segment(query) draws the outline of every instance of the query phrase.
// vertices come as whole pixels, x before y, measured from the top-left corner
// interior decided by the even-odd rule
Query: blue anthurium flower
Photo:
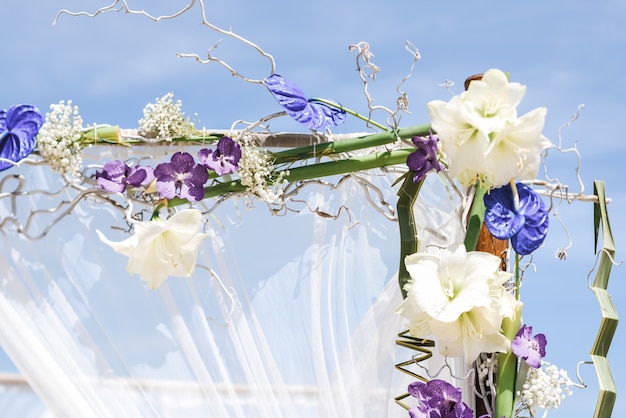
[[[485,222],[488,229],[493,236],[499,239],[511,239],[511,243],[517,254],[528,255],[538,248],[543,242],[547,234],[549,223],[548,212],[541,197],[528,186],[521,183],[515,183],[516,194],[510,184],[490,191],[483,199],[486,207]]]
[[[346,115],[345,111],[315,100],[308,98],[299,86],[277,74],[273,74],[265,80],[265,84],[279,103],[293,119],[310,129],[315,130],[322,130],[336,126],[344,122]]]
[[[0,157],[6,159],[16,162],[20,161],[31,153],[35,147],[36,143],[36,136],[43,123],[43,116],[35,106],[22,104],[12,106],[7,110],[0,110]],[[4,170],[12,166],[10,162],[0,161],[0,171]]]

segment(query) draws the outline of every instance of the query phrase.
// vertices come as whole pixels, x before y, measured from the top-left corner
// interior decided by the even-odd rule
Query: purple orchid
[[[35,106],[22,104],[12,106],[7,110],[0,110],[0,157],[14,162],[18,162],[30,154],[36,146],[36,136],[44,121],[42,114]],[[0,161],[0,171],[4,170],[12,166],[11,162],[4,161]]]
[[[545,347],[547,343],[547,340],[544,334],[540,334],[532,335],[532,326],[522,325],[515,337],[511,343],[511,351],[518,357],[524,359],[527,364],[531,367],[536,368],[540,368],[542,359],[546,354]]]
[[[473,418],[474,414],[470,407],[462,401],[462,390],[445,381],[439,379],[435,379],[426,383],[422,382],[415,382],[410,384],[408,388],[408,393],[419,400],[419,404],[409,409],[409,416],[412,418]]]
[[[499,239],[511,239],[511,243],[517,254],[528,255],[538,248],[543,242],[547,234],[549,223],[548,212],[543,201],[537,193],[530,187],[521,183],[515,183],[518,196],[515,196],[510,184],[490,191],[483,199],[486,207],[485,222],[488,229],[493,236]]]
[[[157,191],[161,197],[168,199],[178,197],[189,200],[201,201],[204,197],[204,185],[208,179],[208,173],[206,169],[203,165],[195,163],[193,156],[186,152],[178,152],[173,154],[170,163],[160,163],[153,172],[157,180],[156,185]]]
[[[203,149],[198,152],[198,158],[201,164],[205,166],[208,169],[215,171],[220,176],[233,173],[238,170],[238,163],[242,155],[241,149],[240,145],[227,136],[223,136],[218,142],[216,149],[217,150]]]
[[[414,136],[412,140],[417,149],[407,157],[407,165],[413,173],[413,181],[416,183],[423,179],[427,174],[429,172],[433,170],[440,171],[444,168],[438,160],[437,155],[437,146],[438,138],[433,136],[431,132],[428,138],[424,137]]]
[[[135,166],[131,167],[119,160],[116,160],[105,163],[102,171],[96,171],[96,180],[101,187],[108,192],[123,192],[127,186],[138,187],[147,187],[155,178],[153,168],[148,166]]]
[[[345,111],[322,102],[312,99],[308,99],[304,92],[299,86],[277,74],[273,74],[265,80],[265,84],[269,90],[280,104],[293,119],[310,129],[315,130],[322,130],[336,126],[344,122],[346,117]]]

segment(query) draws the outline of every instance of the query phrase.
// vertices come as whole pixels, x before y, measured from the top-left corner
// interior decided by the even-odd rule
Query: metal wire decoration
[[[396,339],[396,345],[416,351],[420,354],[412,355],[411,359],[395,364],[396,369],[416,379],[427,382],[428,378],[407,368],[407,366],[416,365],[423,361],[430,359],[433,355],[431,348],[435,346],[435,342],[432,340],[414,337],[409,334],[409,330],[406,330],[398,334],[398,339]],[[395,402],[406,410],[410,410],[410,406],[401,401],[411,395],[407,392],[394,398]]]

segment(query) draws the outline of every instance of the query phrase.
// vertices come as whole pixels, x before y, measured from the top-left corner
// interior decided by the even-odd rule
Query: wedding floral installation
[[[398,281],[393,290],[400,302],[383,314],[395,316],[405,329],[384,343],[388,350],[402,349],[388,368],[410,380],[405,393],[391,393],[387,398],[397,408],[392,416],[418,418],[539,417],[560,406],[581,382],[574,382],[550,355],[550,336],[542,333],[542,323],[524,323],[524,282],[534,252],[541,248],[553,225],[550,219],[554,200],[589,200],[594,206],[595,245],[599,259],[595,279],[588,282],[597,298],[603,319],[590,354],[601,388],[594,416],[610,417],[617,393],[606,357],[618,320],[607,290],[615,249],[608,216],[604,182],[595,180],[593,196],[568,194],[563,185],[538,178],[549,150],[557,147],[543,133],[547,109],[542,107],[518,115],[527,86],[515,80],[515,72],[492,68],[468,79],[464,90],[446,101],[434,100],[426,103],[430,120],[420,126],[399,126],[398,109],[389,111],[385,123],[351,110],[340,98],[326,99],[308,96],[295,82],[274,72],[272,58],[272,73],[252,84],[262,84],[276,101],[276,108],[260,112],[269,116],[230,130],[198,129],[171,92],[146,105],[136,127],[128,128],[110,124],[85,125],[76,104],[69,100],[50,105],[48,113],[40,110],[45,104],[4,104],[0,114],[0,183],[28,180],[18,172],[23,166],[43,166],[48,174],[63,179],[68,200],[49,211],[57,216],[38,234],[30,230],[30,221],[19,222],[15,205],[1,215],[0,231],[13,226],[24,239],[41,240],[62,218],[71,217],[81,200],[112,208],[126,227],[121,240],[119,231],[94,229],[93,234],[115,260],[123,260],[129,280],[143,280],[147,292],[161,292],[167,281],[193,277],[197,268],[209,270],[227,300],[236,298],[213,270],[201,266],[199,253],[219,244],[209,227],[213,209],[228,199],[240,199],[247,208],[261,202],[274,213],[287,212],[307,184],[325,184],[333,191],[350,178],[372,193],[378,189],[365,178],[373,172],[388,179],[397,202],[394,207],[381,198],[370,204],[389,209],[399,228]],[[283,149],[262,144],[264,122],[285,115],[318,138],[316,143]],[[440,210],[422,192],[431,182],[436,183],[440,194],[455,205],[447,218],[427,219],[419,211]],[[331,130],[349,118],[356,118],[374,132],[335,139]],[[362,78],[373,68],[367,44],[354,45]],[[336,215],[306,202],[306,210],[320,218],[337,220],[343,210],[350,216],[350,208],[342,205]],[[91,14],[64,12],[73,16],[98,14],[121,9],[155,19],[145,12],[133,10],[123,0]],[[0,199],[15,199],[30,192],[20,186],[0,194]],[[93,161],[92,149],[114,150]],[[217,62],[236,74],[226,63],[210,57],[205,61],[196,56],[198,62]],[[178,13],[160,18],[173,18],[193,8],[195,1]],[[444,366],[429,363],[436,355]],[[31,216],[39,214],[36,206],[29,209]],[[203,14],[203,24],[215,30]],[[124,158],[111,158],[118,151]],[[446,367],[451,376],[440,373]]]

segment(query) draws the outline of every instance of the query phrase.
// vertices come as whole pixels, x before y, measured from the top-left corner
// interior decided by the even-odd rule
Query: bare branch
[[[52,25],[56,24],[61,15],[66,14],[73,16],[80,16],[95,17],[102,13],[123,11],[127,14],[141,15],[155,22],[163,20],[177,18],[194,7],[196,0],[191,0],[191,2],[178,11],[168,15],[155,16],[144,10],[137,10],[131,8],[126,0],[116,0],[111,4],[101,8],[92,13],[83,11],[75,12],[64,9],[58,12]],[[210,23],[206,16],[206,8],[203,0],[197,0],[200,6],[201,16],[201,24],[216,32],[229,37],[250,47],[257,51],[260,55],[268,60],[270,64],[270,72],[268,76],[275,73],[275,62],[273,57],[256,44],[232,31],[232,29],[226,30]],[[219,42],[212,47],[208,49],[207,59],[201,59],[199,55],[188,53],[178,53],[177,56],[184,58],[194,58],[198,62],[204,64],[215,62],[227,69],[234,76],[236,76],[247,82],[260,84],[264,83],[264,79],[256,79],[244,76],[238,72],[231,66],[224,61],[216,57],[211,56],[211,51],[219,46]]]

